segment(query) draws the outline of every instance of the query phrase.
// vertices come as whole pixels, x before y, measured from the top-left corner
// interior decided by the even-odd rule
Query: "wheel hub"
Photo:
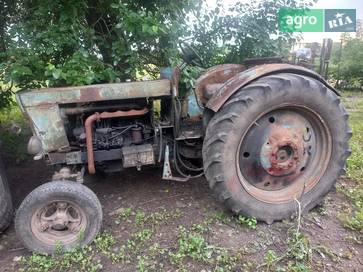
[[[54,201],[54,202],[46,204],[35,213],[32,217],[31,225],[32,231],[37,238],[43,242],[51,245],[58,241],[62,242],[62,244],[67,244],[73,242],[78,238],[78,234],[87,224],[84,212],[79,206],[69,202],[61,201]]]
[[[304,161],[304,145],[303,141],[302,132],[299,128],[286,128],[280,125],[273,125],[267,137],[268,139],[262,146],[260,154],[260,159],[262,166],[266,172],[273,176],[283,176],[291,174],[295,172],[300,164],[300,162]]]
[[[48,220],[50,221],[52,229],[59,230],[59,231],[67,229],[71,219],[69,214],[66,213],[67,203],[58,203],[58,206],[53,218]]]

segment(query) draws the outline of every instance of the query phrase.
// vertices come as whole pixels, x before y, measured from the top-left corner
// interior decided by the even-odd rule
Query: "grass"
[[[36,254],[35,253],[28,257],[22,257],[20,261],[20,266],[19,271],[26,272],[37,272],[60,271],[86,271],[93,272],[100,271],[103,267],[99,259],[96,258],[95,252],[92,246],[85,246],[85,247],[77,249],[60,254],[58,254],[51,256]]]
[[[119,213],[116,213],[117,216],[117,220],[116,218],[115,222],[117,225],[121,224],[121,223],[126,221],[130,217],[132,210],[131,208],[124,208],[121,210],[117,212]]]
[[[297,199],[296,201],[298,204],[298,215],[296,220],[297,224],[296,228],[290,227],[287,232],[288,236],[287,243],[287,249],[283,253],[279,255],[273,250],[268,250],[265,256],[265,262],[259,265],[257,268],[266,268],[268,272],[272,269],[278,271],[292,271],[307,272],[311,271],[310,267],[312,266],[312,254],[314,249],[310,245],[309,237],[301,232],[301,208],[300,203]],[[278,264],[283,262],[285,263],[284,267],[278,266]]]
[[[342,92],[341,93],[341,99],[346,109],[350,111],[362,111],[363,107],[363,92],[355,91],[344,91]]]
[[[177,239],[174,244],[164,247],[157,242],[157,229],[160,228],[160,224],[166,223],[169,219],[175,219],[181,217],[181,211],[169,210],[162,208],[157,211],[152,213],[139,210],[135,213],[130,209],[121,209],[119,214],[115,214],[117,218],[121,217],[129,220],[134,215],[133,220],[129,224],[133,231],[126,240],[124,235],[117,239],[114,233],[109,232],[105,232],[97,236],[91,245],[68,252],[62,253],[59,252],[52,256],[45,256],[38,254],[34,254],[28,257],[22,257],[20,264],[20,271],[46,272],[51,271],[98,271],[102,270],[103,266],[101,261],[107,259],[114,264],[132,265],[136,271],[163,271],[165,266],[169,264],[178,271],[190,271],[188,267],[190,260],[204,266],[216,267],[213,271],[231,271],[237,267],[243,267],[247,269],[253,266],[252,262],[240,263],[244,255],[240,252],[214,245],[208,242],[208,236],[213,225],[219,221],[216,217],[207,217],[199,223],[192,224],[188,228],[184,226],[180,225],[178,229]],[[241,227],[235,218],[231,217],[237,228]]]
[[[171,219],[175,219],[179,218],[182,214],[181,210],[177,208],[171,212],[167,211],[168,210],[163,207],[162,206],[159,210],[147,215],[144,211],[140,210],[137,211],[135,217],[135,225],[140,226],[146,225],[148,224],[159,225],[163,224],[169,220]]]
[[[201,228],[200,224],[194,225],[189,229],[179,225],[179,233],[176,248],[169,250],[169,259],[171,263],[177,267],[178,271],[190,271],[190,268],[186,266],[190,263],[190,259],[198,263],[204,267],[214,267],[214,271],[250,271],[250,268],[254,266],[254,263],[243,261],[245,254],[239,250],[234,250],[211,244],[206,237],[209,232],[209,228],[205,226]],[[206,220],[211,224],[217,221]]]
[[[347,167],[346,176],[352,181],[349,183],[343,182],[338,188],[338,190],[345,194],[348,198],[352,206],[339,217],[345,227],[356,231],[363,232],[363,93],[349,93],[343,93],[343,101],[350,114],[349,122],[353,132],[353,135],[350,141],[350,146],[352,153],[347,162]]]
[[[133,234],[133,238],[137,241],[141,243],[145,242],[146,241],[150,240],[153,234],[153,231],[150,229],[143,229]]]
[[[177,243],[178,247],[175,253],[171,252],[169,254],[172,263],[175,264],[181,263],[184,258],[188,256],[194,260],[202,261],[206,261],[211,260],[213,254],[215,250],[215,247],[208,245],[204,237],[200,233],[196,232],[191,232],[185,229],[184,227],[180,226],[179,229],[179,238]]]
[[[100,235],[99,235],[94,239],[94,243],[96,248],[98,251],[103,253],[106,254],[110,251],[111,247],[115,245],[116,243],[116,241],[112,234],[108,233],[104,233]]]
[[[254,229],[253,230],[257,229],[257,222],[256,218],[252,217],[248,217],[241,215],[240,215],[233,217],[224,212],[220,212],[214,215],[214,219],[227,225],[234,223],[245,226],[250,229]]]
[[[244,217],[246,216],[239,215],[237,219],[237,222],[242,225],[246,225],[248,228],[252,229],[256,229],[257,227],[257,222],[256,218]]]

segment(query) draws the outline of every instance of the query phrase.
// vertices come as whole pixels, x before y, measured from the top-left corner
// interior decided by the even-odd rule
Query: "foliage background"
[[[220,0],[211,9],[205,0],[168,1],[164,0],[35,0],[1,0],[0,5],[0,76],[1,87],[0,108],[11,102],[11,90],[35,88],[51,86],[79,85],[141,79],[146,75],[150,78],[156,78],[160,67],[181,64],[178,42],[183,41],[192,44],[200,52],[206,67],[222,63],[240,63],[246,58],[279,55],[284,54],[295,40],[290,33],[278,33],[277,10],[281,7],[307,7],[313,3],[305,0],[267,0],[256,3],[240,3],[227,9]],[[190,87],[191,81],[200,70],[187,66],[182,83],[184,88]]]
[[[356,36],[357,37],[353,38],[347,33],[342,34],[341,39],[341,44],[335,44],[333,48],[331,64],[332,64],[330,74],[331,78],[337,80],[337,86],[342,89],[359,90],[363,91],[363,28],[362,21],[358,19],[357,24],[357,31]]]

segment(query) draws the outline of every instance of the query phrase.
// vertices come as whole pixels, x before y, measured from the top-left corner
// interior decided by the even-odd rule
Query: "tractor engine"
[[[142,165],[148,165],[155,164],[155,155],[154,149],[158,151],[155,131],[152,125],[153,115],[151,110],[151,106],[144,103],[133,105],[126,107],[116,103],[109,105],[95,105],[87,106],[83,105],[76,108],[67,107],[63,110],[66,129],[71,148],[76,151],[67,153],[66,162],[68,164],[74,160],[74,164],[79,163],[88,163],[88,171],[92,173],[94,167],[106,172],[113,172],[122,170],[122,168],[135,167],[140,170]]]
[[[119,120],[104,120],[95,123],[92,136],[93,148],[95,150],[106,150],[122,148],[124,146],[134,145],[138,145],[142,144],[149,139],[152,138],[152,130],[145,125],[147,124],[140,123],[136,121],[130,124],[130,122],[125,123]],[[72,130],[73,135],[76,140],[78,146],[85,146],[86,142],[86,135],[84,127],[77,127]]]

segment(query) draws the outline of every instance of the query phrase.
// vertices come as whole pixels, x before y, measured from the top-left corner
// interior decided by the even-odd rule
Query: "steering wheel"
[[[188,64],[193,64],[200,67],[204,67],[204,62],[202,58],[195,48],[191,45],[185,42],[186,41],[182,41],[178,43],[182,52],[182,57],[184,61]]]

